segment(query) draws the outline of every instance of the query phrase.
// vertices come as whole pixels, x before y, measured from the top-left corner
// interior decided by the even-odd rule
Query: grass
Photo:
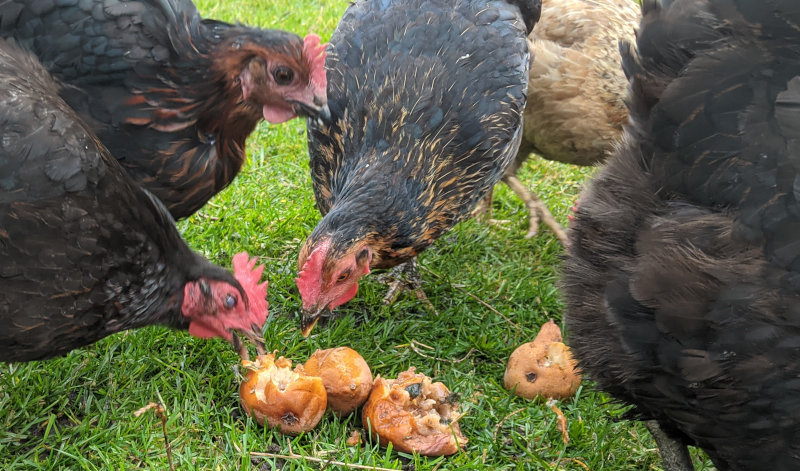
[[[435,317],[410,295],[387,307],[381,301],[385,288],[373,275],[364,280],[355,300],[339,309],[336,321],[318,326],[307,341],[298,332],[299,297],[293,280],[299,246],[318,220],[308,174],[303,122],[297,120],[278,126],[261,125],[248,142],[249,161],[239,178],[200,212],[178,225],[191,245],[217,263],[229,265],[232,254],[245,249],[266,264],[271,314],[265,333],[268,346],[299,362],[316,349],[347,344],[363,354],[374,372],[390,378],[412,365],[458,392],[467,413],[460,425],[469,442],[464,452],[448,458],[427,458],[391,451],[370,442],[353,448],[343,442],[353,429],[363,429],[357,414],[340,419],[328,413],[314,431],[291,439],[256,424],[242,414],[238,404],[237,357],[225,342],[196,340],[185,333],[156,327],[121,333],[52,361],[0,365],[0,470],[92,470],[167,469],[167,456],[159,419],[150,413],[135,417],[133,412],[152,401],[164,403],[168,414],[167,429],[177,469],[220,470],[321,469],[321,465],[305,460],[250,457],[247,452],[295,453],[311,457],[403,470],[658,470],[662,464],[653,442],[643,425],[619,419],[626,409],[585,383],[574,398],[559,404],[567,417],[571,443],[564,445],[552,411],[543,404],[519,399],[501,387],[505,363],[515,347],[532,339],[542,322],[561,319],[562,304],[555,286],[561,246],[546,228],[530,241],[523,238],[528,221],[522,205],[504,185],[496,191],[494,217],[512,221],[501,228],[470,221],[460,224],[420,257],[427,293],[441,315]],[[216,3],[206,0],[198,4],[206,16],[305,33],[313,30],[328,39],[347,1],[293,0],[290,5],[278,0],[244,0]],[[520,177],[542,197],[562,223],[590,170],[533,160],[524,169]],[[702,456],[695,457],[699,469],[711,468]],[[477,301],[493,306],[502,316]]]

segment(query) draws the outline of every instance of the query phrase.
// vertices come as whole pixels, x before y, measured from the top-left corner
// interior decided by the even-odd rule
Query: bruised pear
[[[373,378],[369,366],[361,355],[350,347],[338,347],[330,349],[315,351],[304,365],[305,374],[321,377],[327,393],[328,407],[339,416],[343,416],[352,412],[365,402],[371,390]]]
[[[504,376],[504,385],[506,389],[513,390],[516,395],[529,399],[533,399],[539,396],[546,398],[560,399],[571,397],[575,392],[580,384],[581,378],[576,369],[576,364],[568,347],[563,343],[559,327],[552,320],[543,325],[533,342],[526,343],[518,347],[510,356]]]
[[[433,383],[429,377],[415,372],[415,367],[399,374],[397,379],[385,379],[378,376],[374,382],[372,391],[362,411],[363,426],[380,440],[381,445],[385,446],[391,443],[395,449],[404,452],[432,456],[452,455],[465,445],[467,440],[462,434],[458,425],[459,407],[455,397],[442,382]]]
[[[265,423],[285,434],[294,435],[313,429],[320,420],[327,406],[327,393],[320,377],[306,375],[301,366],[291,369],[292,362],[284,357],[275,358],[274,354],[259,355],[254,362],[242,359],[242,364],[246,370],[245,379],[240,386],[239,394],[243,409],[261,425]]]

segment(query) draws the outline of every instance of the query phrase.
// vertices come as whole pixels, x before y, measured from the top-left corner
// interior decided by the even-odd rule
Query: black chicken
[[[631,127],[626,130],[623,146],[583,193],[569,236],[570,242],[563,281],[569,339],[583,370],[615,397],[633,405],[638,418],[655,420],[668,435],[706,450],[719,470],[800,470],[800,27],[800,9],[795,1],[678,0],[644,3],[644,16],[637,39],[638,54],[623,46],[624,66],[632,84]]]
[[[233,180],[245,160],[244,142],[262,117],[272,123],[284,122],[298,114],[308,116],[327,115],[325,90],[324,47],[313,34],[303,39],[289,32],[246,27],[201,18],[191,0],[89,0],[62,2],[47,0],[13,0],[0,2],[0,36],[13,38],[36,54],[52,75],[67,85],[59,93],[81,116],[134,179],[162,200],[176,219],[192,214]]]
[[[323,311],[345,303],[356,294],[359,279],[373,268],[391,268],[414,258],[457,222],[467,216],[481,198],[498,180],[518,150],[527,85],[529,58],[526,36],[539,17],[540,0],[510,2],[479,0],[360,0],[349,6],[332,37],[326,65],[329,76],[328,96],[331,118],[327,120],[308,120],[310,166],[317,206],[324,216],[300,250],[297,283],[303,302],[303,332],[307,335]]]
[[[233,341],[231,330],[238,330],[258,342],[267,315],[266,284],[257,284],[263,268],[255,269],[245,253],[234,257],[235,276],[191,251],[179,234],[166,208],[155,198],[137,186],[68,105],[58,95],[58,86],[34,56],[10,43],[0,40],[0,325],[0,361],[24,361],[49,358],[90,343],[121,330],[156,324],[188,329],[190,333],[203,338],[218,336]]]

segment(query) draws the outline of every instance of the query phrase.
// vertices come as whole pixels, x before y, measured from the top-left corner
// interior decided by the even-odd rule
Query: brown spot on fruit
[[[299,422],[299,418],[293,413],[291,412],[287,412],[281,417],[281,421],[286,424],[291,426],[294,425]]]

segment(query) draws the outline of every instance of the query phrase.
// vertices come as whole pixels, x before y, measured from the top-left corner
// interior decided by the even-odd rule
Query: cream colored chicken
[[[567,240],[564,231],[541,200],[525,186],[515,174],[532,152],[546,159],[576,165],[589,166],[602,162],[610,155],[627,119],[627,110],[624,103],[628,83],[621,68],[618,44],[620,40],[635,42],[634,33],[640,17],[640,7],[632,0],[543,0],[541,19],[529,36],[533,62],[530,71],[528,99],[524,114],[524,134],[518,155],[506,171],[503,179],[524,202],[529,213],[528,239],[537,233],[540,220],[549,226],[564,244]],[[484,214],[491,205],[491,192],[477,211]]]

